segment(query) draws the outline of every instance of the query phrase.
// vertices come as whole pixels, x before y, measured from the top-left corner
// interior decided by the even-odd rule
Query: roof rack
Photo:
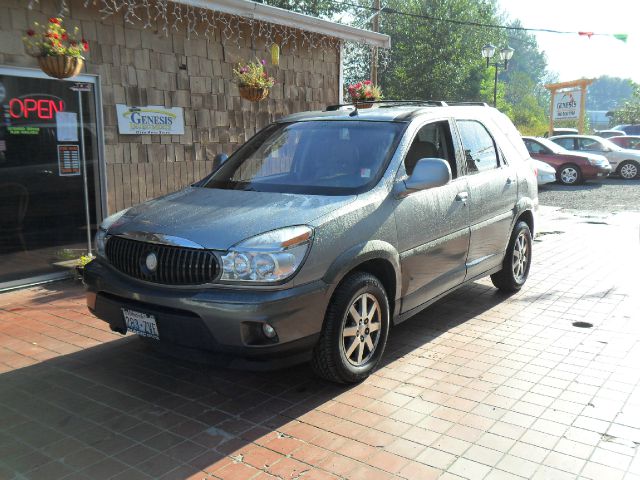
[[[388,107],[402,105],[413,105],[436,106],[447,106],[447,103],[443,101],[427,100],[380,100],[378,101],[367,101],[366,103],[374,104],[380,107]],[[326,111],[334,111],[350,107],[356,109],[358,107],[353,103],[348,103],[344,104],[340,104],[330,105],[326,107]]]
[[[489,105],[484,102],[477,102],[465,101],[459,102],[455,101],[423,100],[380,100],[378,101],[365,102],[377,105],[380,108],[389,108],[394,106],[405,105],[442,106],[440,107],[453,106],[481,106],[488,107]],[[357,105],[352,103],[346,103],[344,104],[336,104],[327,106],[325,111],[335,111],[343,109],[357,109]]]

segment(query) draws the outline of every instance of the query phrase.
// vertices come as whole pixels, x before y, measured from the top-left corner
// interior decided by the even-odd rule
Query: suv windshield
[[[333,195],[346,195],[360,193],[373,187],[382,176],[405,127],[405,123],[361,121],[344,121],[328,120],[273,124],[261,131],[234,154],[202,185],[207,188],[230,189],[291,193]]]

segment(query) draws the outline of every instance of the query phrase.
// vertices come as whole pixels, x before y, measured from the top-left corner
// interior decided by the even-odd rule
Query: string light
[[[357,50],[368,51],[370,47],[362,43],[351,41],[344,41],[338,38],[287,26],[235,15],[218,12],[209,9],[182,5],[168,0],[155,0],[153,7],[151,0],[83,0],[84,8],[96,7],[104,19],[122,12],[124,21],[129,24],[141,24],[143,28],[150,29],[156,24],[158,29],[166,37],[172,32],[185,28],[187,37],[203,35],[206,39],[211,40],[216,31],[220,34],[220,40],[225,44],[231,43],[240,48],[244,39],[243,32],[248,32],[253,43],[257,39],[263,39],[265,48],[270,51],[271,45],[278,44],[281,51],[287,47],[294,53],[300,49],[328,51],[336,51],[343,45],[348,52]],[[66,0],[60,0],[60,12],[67,12]],[[40,0],[29,0],[28,8],[32,9],[35,5],[40,4]],[[381,58],[388,58],[388,54],[382,54]]]

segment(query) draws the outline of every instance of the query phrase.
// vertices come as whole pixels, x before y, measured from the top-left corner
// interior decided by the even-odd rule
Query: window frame
[[[456,129],[458,129],[458,135],[464,167],[464,176],[473,176],[500,169],[508,165],[505,157],[502,153],[491,131],[484,122],[476,118],[464,117],[455,119]],[[494,169],[472,172],[468,171],[465,150],[461,132],[460,131],[460,122],[475,122],[482,126],[489,136],[493,144],[496,158],[496,165]]]
[[[410,134],[410,138],[406,143],[406,150],[401,154],[401,159],[396,172],[396,178],[409,178],[405,166],[405,160],[410,150],[420,131],[429,124],[446,122],[449,128],[449,132],[451,137],[451,142],[452,152],[449,152],[449,156],[455,161],[456,167],[456,176],[452,178],[452,183],[465,175],[462,169],[460,145],[458,134],[453,117],[438,117],[436,118],[423,119],[411,126],[413,130]],[[442,159],[449,163],[449,159]]]

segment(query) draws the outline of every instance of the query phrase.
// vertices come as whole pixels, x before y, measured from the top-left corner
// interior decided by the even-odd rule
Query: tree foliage
[[[497,0],[386,0],[381,17],[380,32],[391,36],[392,49],[384,54],[379,70],[378,81],[387,99],[424,99],[493,102],[494,67],[487,68],[481,53],[482,46],[490,42],[500,48],[508,44],[516,50],[507,71],[500,69],[497,91],[497,107],[509,116],[523,133],[538,135],[547,130],[549,94],[543,86],[549,79],[545,55],[540,51],[534,35],[522,30],[506,30],[483,26],[477,24],[503,24],[507,21],[499,15]],[[344,2],[289,0],[267,0],[270,5],[327,18],[348,17],[353,25],[362,28],[371,28],[372,0],[349,0]],[[352,83],[370,78],[371,50],[368,46],[347,49],[344,61],[344,75],[346,83]],[[520,21],[509,24],[514,27],[521,27]],[[407,13],[413,16],[397,14],[393,10]],[[454,23],[437,19],[453,19]],[[497,53],[492,62],[499,60]]]
[[[263,3],[268,5],[318,17],[328,17],[335,14],[345,12],[345,6],[339,2],[335,2],[328,0],[253,0],[257,3]]]
[[[623,103],[622,107],[614,111],[612,119],[614,124],[640,124],[640,85],[635,85],[632,96],[630,99]]]
[[[481,82],[485,72],[480,53],[482,45],[489,42],[497,42],[500,34],[495,29],[389,14],[382,21],[381,32],[390,35],[392,44],[389,62],[380,72],[380,82],[387,96],[397,98],[446,99],[455,100],[479,100]],[[417,15],[424,15],[434,18],[451,18],[461,21],[491,23],[496,19],[496,5],[494,0],[389,0],[388,7]]]
[[[622,105],[631,98],[634,92],[634,82],[630,79],[626,79],[615,77],[601,76],[592,83],[588,89],[588,95],[586,100],[587,104],[587,109],[592,110],[611,110]]]

